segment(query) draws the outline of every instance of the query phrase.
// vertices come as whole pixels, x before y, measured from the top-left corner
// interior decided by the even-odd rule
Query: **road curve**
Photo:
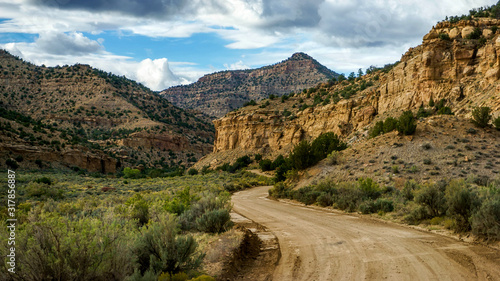
[[[331,280],[492,280],[500,280],[500,253],[496,250],[481,246],[460,242],[450,238],[405,227],[347,214],[342,214],[280,202],[266,198],[270,187],[263,186],[235,193],[232,198],[235,211],[265,226],[279,238],[282,257],[273,275],[273,280],[279,281],[298,280],[316,281]]]

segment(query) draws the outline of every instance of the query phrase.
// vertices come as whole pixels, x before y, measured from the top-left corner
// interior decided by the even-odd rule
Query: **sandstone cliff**
[[[454,24],[447,22],[440,23],[425,36],[422,44],[407,51],[396,65],[389,72],[379,71],[363,77],[352,83],[322,84],[304,94],[296,95],[283,102],[275,100],[263,110],[254,105],[229,113],[224,117],[214,121],[216,129],[215,154],[208,156],[197,165],[216,164],[247,153],[260,153],[265,155],[289,152],[291,148],[301,140],[314,138],[322,133],[333,131],[352,142],[365,135],[372,122],[390,116],[396,116],[408,109],[415,111],[421,106],[427,106],[430,100],[439,101],[443,98],[458,118],[470,118],[472,109],[477,106],[490,106],[495,117],[500,114],[500,35],[495,32],[500,20],[478,19]],[[480,39],[467,39],[473,31],[480,32]],[[349,98],[341,98],[347,89],[351,94]]]
[[[331,78],[337,76],[337,74],[323,66],[311,57],[303,53],[297,53],[281,63],[252,70],[225,71],[203,76],[195,83],[189,85],[172,87],[159,93],[175,105],[184,108],[197,109],[210,116],[221,117],[228,112],[240,107],[246,102],[253,100],[257,101],[266,98],[271,94],[278,95],[297,91],[314,86]]]

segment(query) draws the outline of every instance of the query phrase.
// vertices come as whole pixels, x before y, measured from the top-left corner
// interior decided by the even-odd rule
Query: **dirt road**
[[[279,238],[282,256],[273,276],[273,280],[279,281],[298,280],[432,280],[500,280],[500,252],[483,246],[472,245],[449,238],[400,226],[345,214],[341,214],[274,201],[266,198],[269,187],[259,187],[233,194],[234,210],[239,213],[265,226]]]

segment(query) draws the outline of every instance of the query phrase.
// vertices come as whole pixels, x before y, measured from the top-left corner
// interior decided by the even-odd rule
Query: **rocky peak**
[[[261,68],[248,70],[224,71],[206,75],[202,77],[195,83],[188,85],[173,87],[159,93],[175,105],[184,108],[196,109],[210,116],[220,117],[252,100],[261,100],[268,97],[272,94],[278,96],[313,86],[321,82],[325,82],[338,75],[319,63],[311,57],[303,53],[295,53],[289,58],[279,63]]]

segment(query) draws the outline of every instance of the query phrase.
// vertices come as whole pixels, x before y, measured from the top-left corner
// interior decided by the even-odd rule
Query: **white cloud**
[[[138,82],[142,83],[153,90],[162,90],[171,86],[189,83],[194,81],[192,76],[175,75],[170,69],[167,58],[151,59],[145,59],[139,62],[134,60],[130,57],[124,56],[117,56],[105,51],[98,43],[87,38],[81,34],[75,33],[65,34],[45,33],[32,43],[8,43],[0,46],[2,48],[37,65],[55,66],[58,65],[70,65],[78,63],[88,64],[94,67],[119,75],[123,75]]]
[[[166,58],[152,60],[150,59],[145,59],[138,64],[136,75],[136,80],[140,82],[154,90],[162,90],[171,86],[180,84],[184,81],[176,76],[170,69]]]
[[[225,63],[224,66],[227,70],[241,70],[250,69],[250,67],[245,64],[241,59],[240,61],[239,61],[235,63],[229,64]]]

